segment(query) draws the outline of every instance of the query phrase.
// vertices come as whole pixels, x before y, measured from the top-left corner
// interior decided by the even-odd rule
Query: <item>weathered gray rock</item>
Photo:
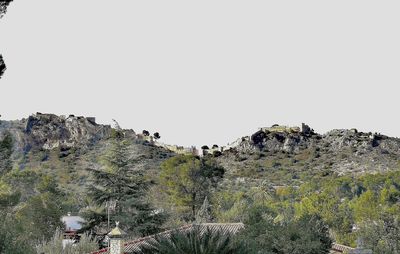
[[[6,131],[12,133],[15,143],[15,150],[19,152],[24,151],[26,152],[32,149],[39,149],[50,150],[56,148],[70,148],[80,146],[89,146],[99,141],[99,140],[108,138],[111,134],[111,126],[107,125],[99,125],[95,123],[93,118],[77,117],[70,115],[69,117],[59,116],[52,114],[47,114],[37,113],[25,119],[14,121],[1,121],[0,126],[0,136],[4,134]]]
[[[49,150],[59,147],[65,147],[70,148],[78,145],[90,145],[101,139],[109,137],[111,132],[111,127],[107,125],[98,125],[94,123],[92,119],[88,120],[88,118],[71,116],[67,117],[50,114],[44,114],[38,113],[27,118],[25,132],[27,145],[31,145],[33,147],[37,147]]]
[[[272,153],[268,158],[271,161],[274,157],[273,153],[288,153],[287,158],[292,158],[298,155],[304,162],[300,165],[295,164],[284,167],[295,170],[330,170],[340,174],[378,172],[399,169],[400,161],[400,139],[388,137],[380,134],[364,133],[354,129],[339,129],[330,131],[323,135],[317,134],[308,126],[303,124],[301,131],[297,131],[296,127],[277,126],[266,128],[262,128],[248,138],[238,139],[238,141],[231,145],[229,150],[225,149],[221,160],[229,170],[231,167],[233,171],[242,170],[246,170],[244,164],[250,164],[252,159],[251,154],[261,153],[259,154]],[[243,165],[230,163],[229,160],[224,160],[224,156],[227,157],[229,153],[234,153],[238,159]],[[263,160],[258,157],[252,156],[258,160]],[[291,159],[293,162],[297,159]]]

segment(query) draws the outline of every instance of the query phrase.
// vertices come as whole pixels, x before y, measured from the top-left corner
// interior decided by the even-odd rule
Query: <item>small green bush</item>
[[[36,248],[37,254],[61,254],[59,253],[66,254],[76,254],[89,253],[97,249],[98,249],[98,244],[87,234],[82,235],[78,243],[71,244],[67,244],[63,249],[63,234],[61,230],[57,229],[54,234],[52,238],[48,241],[44,241],[37,245]]]

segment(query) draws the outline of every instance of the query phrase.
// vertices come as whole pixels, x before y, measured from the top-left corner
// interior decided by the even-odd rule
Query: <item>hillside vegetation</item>
[[[121,226],[133,237],[157,232],[191,222],[244,222],[248,227],[238,239],[253,239],[251,249],[256,252],[261,245],[272,254],[280,242],[301,250],[301,242],[316,246],[312,234],[316,221],[321,222],[321,234],[326,231],[334,242],[355,246],[357,238],[362,238],[365,244],[379,253],[396,253],[400,240],[399,207],[400,189],[400,140],[375,133],[365,133],[354,130],[333,130],[323,135],[318,134],[305,124],[301,128],[278,126],[262,129],[250,136],[241,138],[228,147],[203,147],[204,157],[188,154],[178,154],[157,143],[159,133],[153,137],[147,132],[139,133],[96,123],[93,118],[70,116],[66,117],[38,113],[25,119],[14,121],[0,121],[0,213],[4,220],[0,225],[0,247],[0,253],[35,253],[35,245],[44,239],[50,240],[61,224],[59,218],[69,212],[86,217],[88,223],[84,228],[100,236],[107,232],[106,202],[117,201],[116,207],[111,213],[111,221],[122,221]],[[309,238],[297,238],[299,227],[309,227]],[[325,241],[316,247],[319,251],[329,245],[329,241]],[[264,228],[256,228],[260,220]],[[266,235],[265,228],[270,228],[270,233]],[[12,248],[13,252],[3,248]]]

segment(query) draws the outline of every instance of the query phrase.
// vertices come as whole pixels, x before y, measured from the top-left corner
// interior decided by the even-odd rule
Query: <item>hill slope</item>
[[[0,121],[0,141],[8,134],[12,135],[13,145],[11,160],[14,170],[21,171],[28,169],[36,172],[50,175],[55,178],[65,192],[71,196],[71,201],[78,208],[84,206],[82,195],[89,181],[89,175],[87,168],[100,167],[102,163],[102,157],[106,154],[110,144],[113,128],[108,125],[96,124],[93,118],[79,117],[71,115],[68,117],[37,113],[25,119],[14,121]],[[150,177],[158,172],[160,163],[166,158],[173,156],[173,152],[155,145],[143,136],[137,134],[132,130],[123,130],[126,139],[130,141],[130,152],[133,158],[141,159],[138,167],[144,168]],[[0,169],[0,175],[6,173]]]
[[[240,138],[229,146],[225,147],[208,149],[202,152],[215,157],[220,164],[226,169],[225,179],[223,185],[233,183],[243,186],[261,186],[272,187],[282,185],[298,185],[316,176],[321,177],[334,174],[343,175],[383,172],[400,169],[400,139],[385,136],[380,134],[359,132],[355,129],[347,130],[333,130],[323,135],[317,133],[304,123],[301,128],[297,127],[274,126],[262,129],[250,136]],[[8,133],[12,135],[14,142],[12,158],[13,167],[21,169],[28,168],[40,171],[55,176],[64,188],[78,197],[87,183],[88,177],[87,168],[99,166],[101,162],[101,156],[106,153],[113,130],[111,126],[98,124],[91,118],[70,115],[68,117],[37,113],[25,119],[14,121],[0,121],[0,139]],[[142,158],[140,166],[148,170],[150,177],[155,177],[158,173],[160,163],[167,158],[175,155],[177,151],[173,149],[166,149],[175,146],[160,145],[149,138],[136,133],[132,130],[124,130],[125,135],[131,142],[131,153],[133,157]]]
[[[360,132],[355,129],[348,130],[344,129],[330,131],[323,135],[316,133],[308,126],[303,124],[302,128],[295,127],[275,126],[262,129],[250,136],[242,137],[227,147],[205,150],[210,154],[214,154],[218,160],[227,170],[227,175],[229,179],[241,182],[260,184],[284,185],[284,184],[300,182],[315,175],[327,175],[335,173],[339,175],[374,173],[400,169],[400,139],[390,137],[376,133],[368,133]]]

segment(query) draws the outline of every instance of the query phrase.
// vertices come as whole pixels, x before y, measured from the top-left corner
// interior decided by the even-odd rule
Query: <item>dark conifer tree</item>
[[[140,163],[140,159],[133,159],[129,151],[130,144],[124,137],[122,130],[118,129],[113,134],[112,146],[109,152],[104,158],[104,167],[100,169],[89,169],[93,177],[93,182],[89,188],[89,194],[96,203],[104,208],[100,212],[89,214],[89,222],[86,228],[92,228],[95,226],[105,227],[108,220],[106,204],[114,203],[115,205],[111,217],[111,222],[119,221],[122,228],[127,232],[137,235],[143,236],[157,232],[163,220],[163,214],[154,209],[146,199],[146,193],[150,183],[145,178],[142,170],[136,166]]]

